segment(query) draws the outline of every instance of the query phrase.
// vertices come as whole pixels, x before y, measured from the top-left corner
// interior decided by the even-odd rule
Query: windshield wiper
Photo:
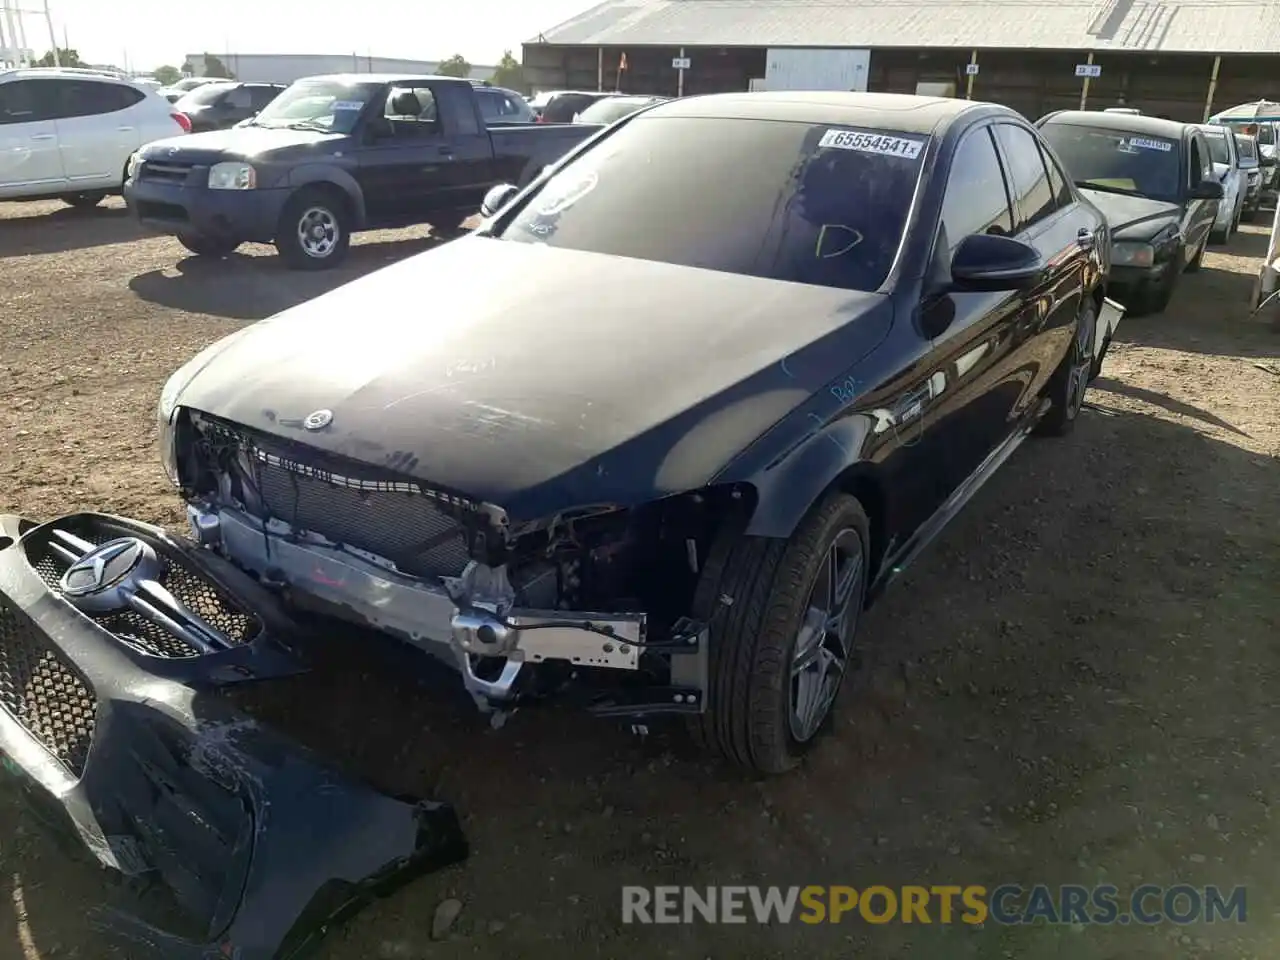
[[[309,130],[328,133],[332,131],[332,127],[321,123],[315,120],[301,120],[285,124],[288,129]]]
[[[1076,185],[1081,188],[1132,196],[1145,196],[1140,191],[1122,188],[1107,183],[1089,180],[1076,180]]]

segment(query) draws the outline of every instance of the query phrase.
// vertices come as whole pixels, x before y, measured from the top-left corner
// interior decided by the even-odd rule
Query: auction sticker
[[[1129,137],[1128,142],[1129,146],[1134,148],[1164,152],[1171,152],[1173,147],[1172,142],[1160,140],[1138,137]]]
[[[924,145],[924,141],[887,135],[833,129],[825,132],[818,143],[818,147],[843,149],[890,156],[896,156],[911,160],[918,159]]]
[[[363,109],[365,102],[357,101],[335,101],[331,108],[333,112],[357,112]]]

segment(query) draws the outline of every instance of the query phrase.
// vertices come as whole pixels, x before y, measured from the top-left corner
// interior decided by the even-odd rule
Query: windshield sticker
[[[824,133],[817,146],[824,148],[836,148],[898,157],[913,160],[919,157],[924,145],[924,141],[891,136],[832,129]]]
[[[539,215],[548,217],[555,216],[595,189],[599,181],[598,175],[593,172],[578,180],[557,184],[558,176],[553,178],[546,187],[537,211]]]
[[[339,112],[350,111],[357,112],[363,109],[365,104],[361,101],[340,101],[334,101],[331,108],[333,112]]]
[[[1127,143],[1129,148],[1134,149],[1153,150],[1163,152],[1171,152],[1173,145],[1171,142],[1138,137],[1129,137]],[[1123,150],[1125,141],[1121,141]]]

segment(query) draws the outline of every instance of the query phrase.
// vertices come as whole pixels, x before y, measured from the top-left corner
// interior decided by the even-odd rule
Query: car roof
[[[1041,122],[1049,122],[1114,130],[1127,133],[1134,133],[1179,140],[1187,127],[1196,125],[1142,115],[1111,113],[1100,111],[1065,110],[1052,113],[1043,118]]]
[[[327,81],[353,84],[358,83],[369,83],[390,85],[428,81],[470,85],[470,81],[454,77],[428,74],[359,73],[349,73],[345,74],[327,74],[303,77],[294,82],[315,81]]]
[[[686,117],[779,120],[839,124],[908,133],[927,134],[941,133],[963,115],[977,113],[1023,118],[1010,109],[993,104],[956,99],[902,94],[847,92],[763,92],[702,95],[669,100],[645,111],[644,117]]]

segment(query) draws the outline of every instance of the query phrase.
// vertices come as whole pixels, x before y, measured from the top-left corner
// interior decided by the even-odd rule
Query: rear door
[[[1037,248],[1048,269],[1042,284],[1028,293],[1029,301],[1014,337],[1011,359],[1015,377],[1021,380],[1024,389],[1010,413],[1016,418],[1023,415],[1040,400],[1051,376],[1067,352],[1079,316],[1086,281],[1091,278],[1097,240],[1094,224],[1078,216],[1077,201],[1055,161],[1042,147],[1040,138],[1027,128],[1017,124],[1000,123],[995,126],[997,140],[1009,175],[1017,216],[1016,237]]]
[[[69,186],[81,189],[104,189],[118,187],[122,181],[124,168],[130,155],[142,144],[137,115],[129,109],[145,100],[147,94],[131,86],[103,80],[75,78],[45,80],[57,89],[58,109],[56,122],[60,154]]]
[[[57,128],[54,118],[56,102],[48,80],[26,79],[0,84],[0,172],[0,197],[15,197],[35,193],[54,192],[66,183],[57,138]]]

